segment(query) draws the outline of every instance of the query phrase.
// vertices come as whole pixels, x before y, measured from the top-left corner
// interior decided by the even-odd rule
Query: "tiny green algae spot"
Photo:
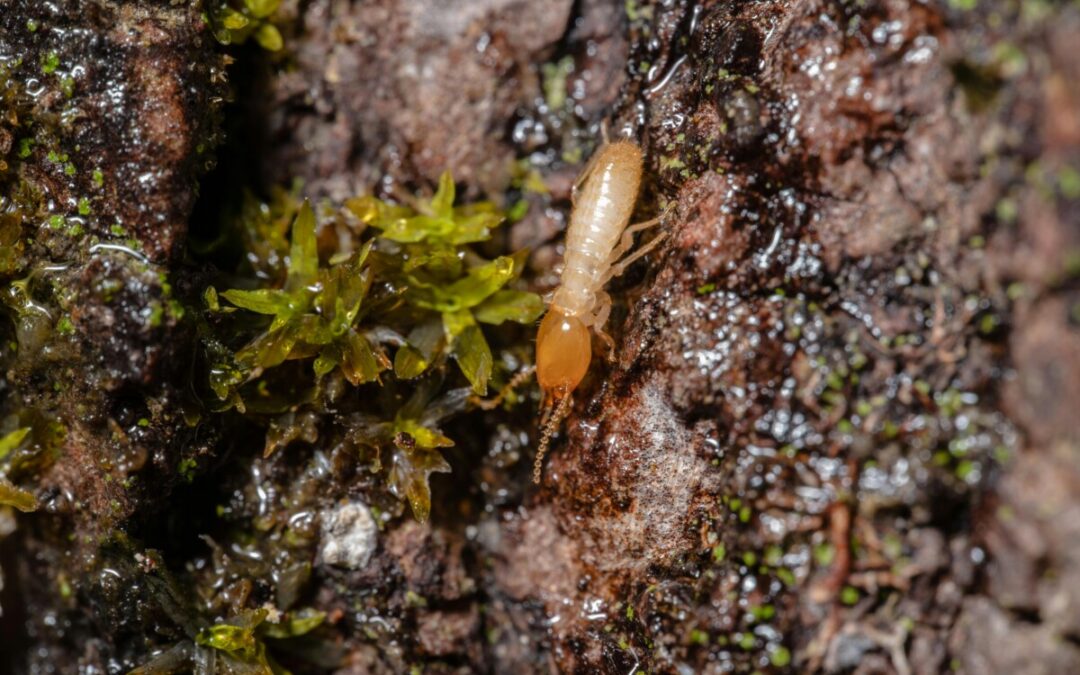
[[[197,467],[197,461],[193,458],[186,458],[181,460],[177,468],[177,472],[185,482],[190,483],[194,480],[195,474]]]
[[[58,54],[54,51],[48,51],[42,58],[41,64],[42,70],[45,74],[51,74],[56,71],[60,64],[60,59]]]
[[[790,650],[782,645],[778,645],[769,652],[770,663],[775,667],[780,668],[787,667],[791,662],[791,654]]]
[[[569,76],[574,70],[574,60],[572,56],[566,56],[557,62],[542,64],[541,69],[545,99],[550,110],[557,111],[562,109],[568,100],[567,89],[567,81]]]
[[[1080,172],[1075,167],[1067,166],[1059,171],[1058,176],[1058,185],[1063,197],[1070,200],[1075,200],[1080,199]]]
[[[150,311],[148,317],[148,325],[155,328],[161,326],[165,313],[165,307],[159,302],[154,301],[150,305]]]
[[[858,601],[860,597],[859,591],[855,588],[851,586],[844,586],[840,593],[840,602],[845,605],[855,605]]]

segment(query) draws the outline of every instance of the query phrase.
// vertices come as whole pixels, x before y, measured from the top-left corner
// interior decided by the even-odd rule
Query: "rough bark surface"
[[[1062,673],[1080,672],[1080,73],[1080,9],[1073,3],[778,0],[645,2],[485,0],[313,1],[290,5],[289,67],[266,68],[253,105],[261,189],[300,178],[311,195],[339,200],[366,191],[430,186],[449,167],[465,192],[501,198],[526,158],[547,189],[524,194],[531,211],[507,234],[510,244],[534,246],[530,267],[537,290],[551,289],[574,178],[604,129],[638,139],[646,151],[648,180],[640,215],[662,214],[665,242],[609,289],[616,300],[613,361],[596,358],[537,489],[527,484],[533,443],[492,413],[489,426],[469,425],[451,476],[436,479],[432,524],[391,517],[364,535],[363,562],[343,566],[325,552],[313,560],[309,596],[332,619],[336,650],[298,672],[547,672]],[[169,497],[181,454],[226,452],[181,424],[172,371],[159,363],[191,342],[171,321],[151,328],[138,319],[160,294],[160,269],[194,289],[201,277],[177,263],[202,151],[213,139],[214,56],[192,11],[148,2],[79,4],[40,21],[78,23],[88,69],[74,99],[90,107],[74,141],[119,180],[100,195],[100,209],[129,226],[151,263],[134,267],[122,253],[84,257],[70,272],[72,318],[82,346],[64,361],[74,393],[54,394],[22,366],[5,362],[4,397],[60,396],[69,435],[39,494],[58,495],[4,542],[5,589],[0,658],[18,672],[124,672],[181,634],[138,588],[110,582],[100,552],[72,562],[58,518],[97,532],[81,513],[106,514],[153,542],[148,513],[173,520],[198,493]],[[216,496],[313,493],[322,485],[282,454],[221,477]],[[0,57],[21,52],[35,62],[44,48],[23,28],[40,10],[0,0]],[[45,156],[24,169],[60,202],[95,188],[52,186]],[[328,510],[344,496],[378,502],[370,479],[317,496]],[[157,542],[172,570],[199,559],[188,545]],[[26,254],[34,261],[56,260],[47,232]],[[92,107],[112,87],[133,97],[106,106],[120,121]],[[56,596],[60,574],[83,578],[77,597]],[[108,487],[136,473],[149,489],[133,493]],[[123,289],[107,303],[94,293],[110,278]],[[81,382],[80,363],[105,378]]]
[[[145,589],[118,582],[101,552],[127,528],[156,517],[177,478],[177,465],[206,445],[184,421],[184,363],[194,346],[191,331],[181,328],[176,300],[194,277],[175,273],[185,249],[188,220],[214,145],[224,63],[196,8],[161,2],[98,2],[93,0],[52,3],[0,1],[0,74],[7,89],[0,135],[17,142],[1,144],[0,203],[5,234],[17,233],[3,242],[0,369],[0,416],[5,432],[21,426],[33,427],[39,452],[36,496],[40,511],[20,522],[20,537],[0,548],[6,579],[0,623],[0,672],[76,672],[76,668],[116,671],[125,660],[144,658],[144,649],[129,638],[142,634],[148,619],[138,602]],[[14,524],[10,510],[0,511],[0,532]],[[85,590],[76,602],[72,586]]]

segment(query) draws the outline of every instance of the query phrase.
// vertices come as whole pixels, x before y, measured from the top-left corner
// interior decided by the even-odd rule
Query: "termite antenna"
[[[573,398],[568,394],[560,399],[557,406],[546,418],[544,422],[533,469],[533,484],[539,484],[541,480],[543,467],[543,461],[549,446],[550,440],[559,427],[561,423],[568,415]]]
[[[472,402],[479,408],[486,411],[495,409],[505,398],[510,393],[522,385],[535,372],[535,367],[530,365],[524,368],[514,375],[500,391],[493,398],[485,400],[478,397],[472,397]]]

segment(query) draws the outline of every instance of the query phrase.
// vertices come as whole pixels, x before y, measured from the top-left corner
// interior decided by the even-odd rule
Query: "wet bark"
[[[383,522],[369,563],[348,572],[315,558],[308,595],[335,618],[337,659],[310,672],[579,672],[1070,673],[1080,671],[1080,178],[1080,61],[1074,57],[1080,14],[1075,4],[988,2],[663,2],[464,0],[444,2],[313,0],[287,6],[289,67],[245,51],[259,76],[238,84],[236,148],[258,147],[255,171],[239,180],[258,191],[302,178],[307,195],[339,200],[361,193],[427,188],[449,167],[465,193],[502,200],[510,190],[532,207],[499,244],[533,247],[529,278],[538,291],[552,288],[573,180],[602,133],[632,136],[646,151],[648,180],[639,215],[661,215],[665,242],[609,288],[615,302],[612,361],[595,360],[537,489],[528,485],[532,443],[496,412],[464,429],[452,476],[436,479],[433,523],[421,525],[404,515]],[[109,376],[58,394],[13,363],[0,392],[29,402],[55,395],[70,431],[40,493],[58,496],[4,542],[6,624],[15,672],[124,671],[184,632],[145,593],[98,578],[111,558],[90,545],[85,566],[67,559],[67,532],[95,534],[119,526],[155,541],[146,523],[174,518],[203,494],[172,495],[181,456],[229,454],[180,420],[181,375],[159,363],[193,343],[177,324],[135,321],[160,293],[160,269],[197,293],[203,273],[178,262],[204,142],[213,144],[214,55],[192,13],[149,1],[115,16],[104,9],[62,12],[101,45],[136,31],[157,47],[82,57],[117,73],[87,75],[87,101],[114,82],[139,89],[147,112],[119,126],[91,113],[79,136],[117,176],[153,174],[152,186],[124,179],[100,204],[129,225],[151,262],[136,268],[119,254],[79,259],[70,303],[81,346],[62,361],[74,383],[81,363]],[[15,2],[0,20],[0,54],[41,51],[20,30],[36,10]],[[245,467],[307,489],[286,458]],[[253,478],[224,470],[210,478],[218,495],[251,488]],[[194,559],[191,544],[155,543],[173,570]],[[374,483],[359,481],[325,496],[328,504],[346,495],[377,501]],[[131,293],[118,304],[93,294],[114,276]],[[547,190],[520,191],[522,158]],[[76,597],[56,597],[57,579],[81,578]],[[148,487],[131,493],[108,487],[131,473]],[[45,238],[26,254],[38,262],[56,253]],[[133,452],[144,462],[117,470]],[[134,138],[158,140],[149,153]],[[46,361],[40,379],[62,367]]]

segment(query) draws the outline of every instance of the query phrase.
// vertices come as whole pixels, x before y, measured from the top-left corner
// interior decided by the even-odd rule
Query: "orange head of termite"
[[[553,306],[541,323],[537,337],[536,358],[537,378],[544,393],[546,402],[556,404],[575,389],[586,373],[591,359],[591,340],[588,328],[578,317],[564,313],[561,309]]]
[[[571,394],[585,376],[591,360],[591,338],[588,328],[580,318],[566,313],[557,307],[552,307],[542,321],[538,332],[536,352],[536,371],[538,380],[544,394],[544,421],[534,469],[534,482],[539,482],[543,460],[550,438],[570,409]]]

